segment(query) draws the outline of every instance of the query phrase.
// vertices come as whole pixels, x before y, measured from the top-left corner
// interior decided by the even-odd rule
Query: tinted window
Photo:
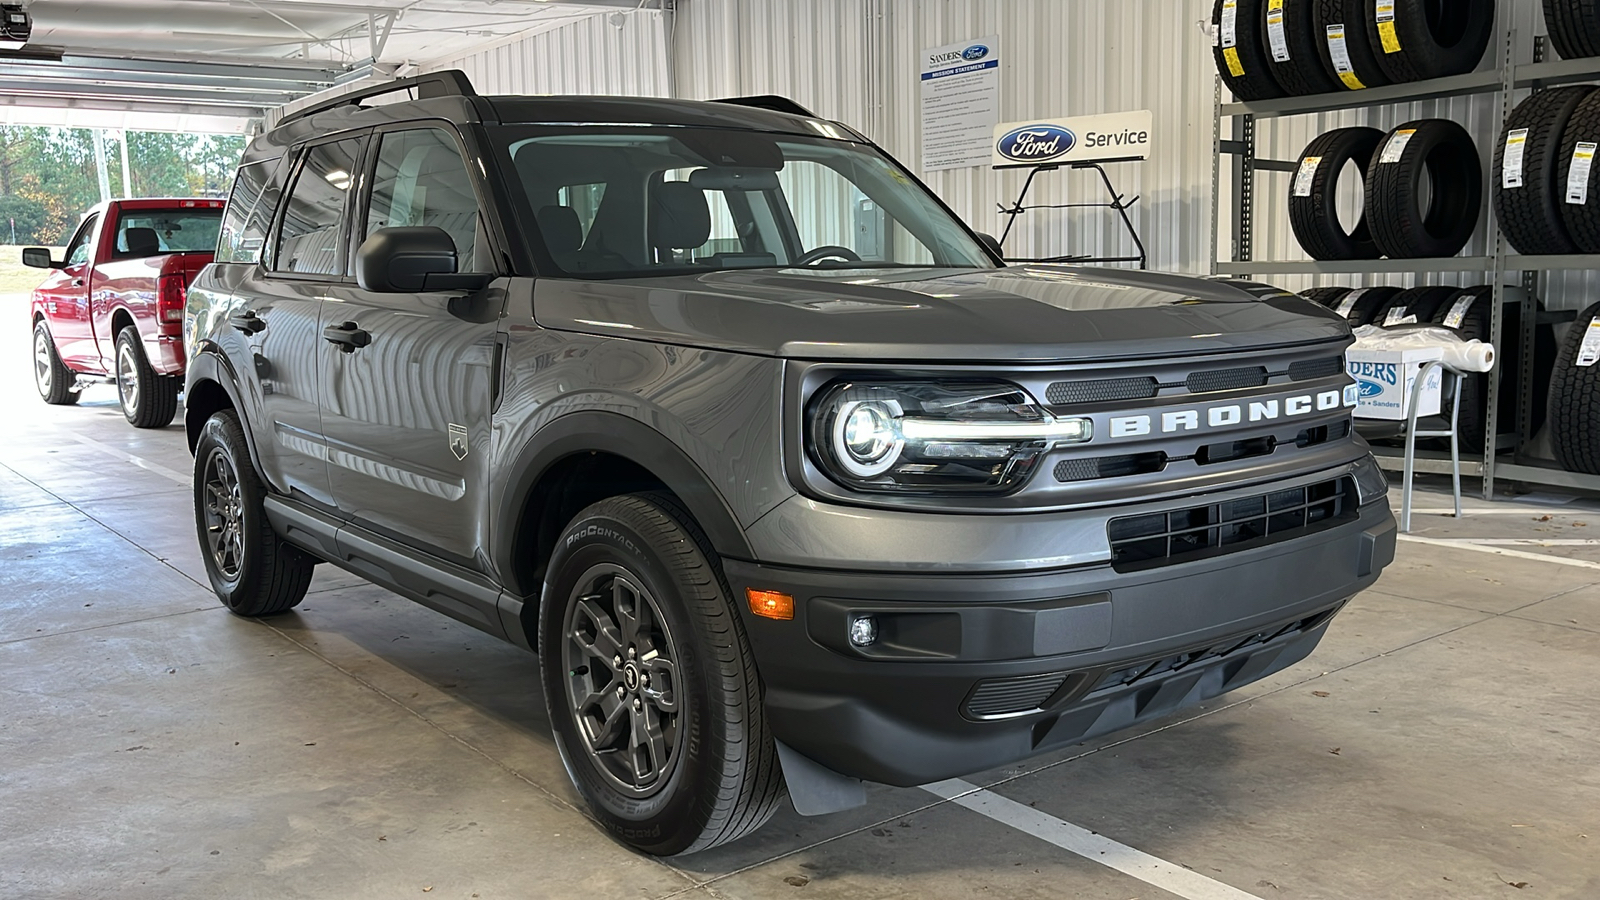
[[[119,213],[113,255],[118,258],[140,258],[179,252],[213,252],[216,247],[224,210],[219,208],[168,210],[131,210]]]
[[[365,234],[384,227],[431,226],[443,229],[453,239],[458,253],[458,271],[475,271],[474,259],[482,258],[479,253],[479,208],[469,174],[452,136],[439,128],[385,133],[381,137]]]
[[[353,181],[363,141],[357,137],[313,146],[306,153],[286,202],[272,267],[278,271],[332,275],[344,274],[344,255],[339,238],[345,211],[345,200]]]
[[[98,214],[94,214],[83,222],[69,244],[65,261],[68,266],[80,265],[88,262],[90,248],[95,230],[98,226]]]
[[[240,168],[227,204],[215,257],[216,262],[258,262],[262,242],[258,236],[252,247],[246,243],[246,227],[252,213],[265,188],[272,161],[249,164]]]

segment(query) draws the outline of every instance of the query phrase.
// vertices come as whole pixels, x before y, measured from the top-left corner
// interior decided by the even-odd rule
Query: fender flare
[[[185,393],[186,397],[197,382],[204,380],[212,381],[221,387],[241,421],[252,464],[258,473],[264,472],[257,449],[253,430],[245,419],[245,407],[239,393],[236,372],[227,358],[217,352],[215,345],[208,341],[203,343],[193,359],[189,360],[185,375]],[[204,422],[190,423],[189,408],[185,403],[185,421],[186,437],[192,454],[199,428]]]
[[[566,414],[541,427],[518,452],[502,485],[494,516],[493,554],[496,571],[509,574],[517,571],[514,557],[525,499],[541,478],[555,465],[568,457],[589,452],[604,452],[629,460],[654,474],[678,497],[702,528],[720,556],[750,560],[755,558],[742,527],[720,492],[692,459],[661,433],[636,419],[610,412],[584,411]],[[523,594],[537,593],[538,585],[516,585]]]

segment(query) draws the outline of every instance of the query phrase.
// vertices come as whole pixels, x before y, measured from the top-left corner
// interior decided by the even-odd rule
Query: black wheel
[[[1438,308],[1460,292],[1459,288],[1451,286],[1423,286],[1400,291],[1373,312],[1371,323],[1386,327],[1408,324],[1431,324]]]
[[[775,746],[764,717],[762,690],[747,640],[714,551],[692,519],[668,496],[641,494],[607,498],[583,510],[564,531],[550,562],[539,613],[539,651],[546,701],[558,745],[568,772],[601,824],[617,839],[649,854],[670,855],[698,851],[740,838],[764,824],[785,796]]]
[[[1559,219],[1554,230],[1563,233],[1571,249],[1523,251],[1542,253],[1573,252],[1600,253],[1600,173],[1594,159],[1600,143],[1600,91],[1579,88],[1587,92],[1573,110],[1560,133],[1548,203],[1559,211]]]
[[[36,388],[44,402],[53,405],[72,405],[77,403],[81,395],[76,384],[76,374],[66,367],[61,360],[46,323],[42,319],[35,324],[33,340],[33,371]]]
[[[142,428],[162,428],[171,423],[176,414],[179,385],[178,379],[158,373],[149,365],[137,328],[131,325],[123,328],[116,337],[116,366],[115,375],[122,412],[131,425]]]
[[[1355,163],[1362,179],[1366,179],[1377,148],[1384,139],[1385,133],[1375,128],[1353,127],[1330,131],[1313,140],[1300,155],[1298,168],[1292,179],[1289,200],[1290,223],[1298,241],[1310,256],[1318,260],[1376,259],[1381,253],[1373,239],[1365,210],[1354,227],[1346,231],[1338,215],[1339,181],[1349,163]]]
[[[1378,63],[1365,23],[1372,16],[1373,0],[1317,0],[1316,15],[1316,31],[1320,38],[1318,46],[1319,57],[1329,75],[1345,89],[1356,90],[1387,85],[1393,82]]]
[[[1495,0],[1392,0],[1392,16],[1381,22],[1375,16],[1377,8],[1387,4],[1366,4],[1371,13],[1366,17],[1368,38],[1378,64],[1392,81],[1400,83],[1472,72],[1482,59],[1490,39],[1495,17]]]
[[[1267,60],[1272,75],[1282,88],[1291,95],[1307,95],[1333,92],[1343,89],[1339,81],[1329,74],[1320,58],[1318,48],[1325,36],[1318,28],[1315,8],[1319,0],[1284,0],[1277,8],[1270,2],[1262,4],[1263,23],[1262,27],[1268,53]]]
[[[252,464],[242,426],[233,409],[217,412],[203,425],[195,449],[194,505],[199,543],[209,580],[220,601],[233,613],[251,618],[285,612],[303,600],[316,562],[304,552],[280,540],[268,522],[263,505],[266,491]]]
[[[1449,257],[1459,252],[1473,235],[1479,215],[1483,189],[1480,159],[1471,137],[1463,127],[1450,119],[1429,119],[1405,123],[1389,133],[1370,166],[1365,195],[1366,213],[1376,245],[1390,258]]]
[[[1336,312],[1346,317],[1352,328],[1372,323],[1374,316],[1395,296],[1401,292],[1401,288],[1390,286],[1353,289],[1343,296],[1334,307]]]
[[[1330,309],[1337,307],[1339,301],[1352,291],[1350,287],[1338,286],[1325,286],[1301,291],[1301,296]]]
[[[1550,42],[1562,59],[1576,59],[1600,55],[1600,0],[1543,0],[1544,14]]]
[[[1270,65],[1271,56],[1265,42],[1263,0],[1214,0],[1212,22],[1217,38],[1213,50],[1217,70],[1227,88],[1240,101],[1265,100],[1284,96],[1284,90],[1273,77]]]
[[[1600,327],[1596,322],[1600,315],[1600,302],[1581,311],[1563,338],[1550,382],[1549,415],[1551,444],[1556,460],[1565,470],[1590,474],[1600,474],[1600,417],[1594,414],[1600,406],[1600,369],[1596,365],[1593,336]],[[1583,346],[1587,341],[1591,345],[1588,353]]]
[[[1508,118],[1494,150],[1493,204],[1496,217],[1505,238],[1520,252],[1530,254],[1570,254],[1578,251],[1563,220],[1567,165],[1571,152],[1564,137],[1584,100],[1595,92],[1592,85],[1551,88],[1534,93],[1517,106]]]

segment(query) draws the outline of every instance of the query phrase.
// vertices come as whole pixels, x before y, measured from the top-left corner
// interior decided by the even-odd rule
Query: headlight
[[[904,383],[839,383],[819,392],[810,410],[807,446],[815,462],[833,479],[854,490],[888,492],[972,492],[1003,493],[1023,484],[1041,456],[1057,444],[1087,442],[1093,434],[1089,418],[1057,418],[1044,411],[1022,388],[1005,383]]]

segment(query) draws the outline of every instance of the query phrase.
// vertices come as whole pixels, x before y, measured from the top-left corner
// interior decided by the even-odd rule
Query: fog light
[[[852,616],[849,627],[849,638],[852,645],[859,647],[869,646],[875,642],[878,635],[876,618],[870,615]]]

